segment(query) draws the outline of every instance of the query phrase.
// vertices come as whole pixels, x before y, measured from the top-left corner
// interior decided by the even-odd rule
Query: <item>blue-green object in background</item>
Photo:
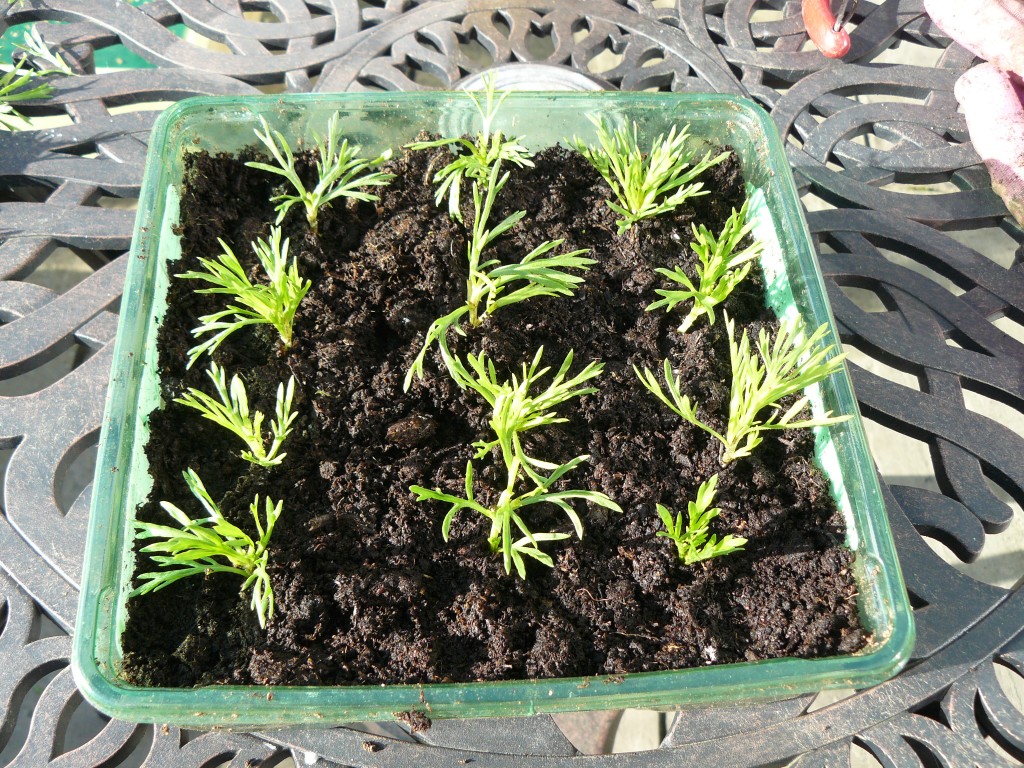
[[[107,68],[122,69],[151,68],[153,65],[140,56],[132,52],[123,45],[115,45],[96,52],[95,63],[96,69]],[[11,26],[0,38],[0,62],[10,62],[17,50],[16,46],[23,42],[26,29],[35,22]],[[182,23],[171,27],[171,31],[182,37],[186,28]],[[140,6],[152,0],[125,0],[134,6]]]

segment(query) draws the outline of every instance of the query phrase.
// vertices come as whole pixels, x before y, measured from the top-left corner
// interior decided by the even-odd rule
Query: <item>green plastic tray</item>
[[[431,93],[202,97],[179,102],[160,116],[150,144],[101,435],[73,656],[74,676],[84,696],[104,713],[131,721],[168,722],[183,726],[249,728],[391,719],[395,713],[418,708],[434,718],[527,715],[544,712],[640,707],[666,708],[707,703],[784,697],[831,687],[866,687],[894,675],[908,659],[914,640],[913,618],[895,554],[882,499],[848,374],[834,375],[812,393],[815,409],[858,416],[834,427],[817,429],[817,454],[848,523],[848,545],[854,551],[861,617],[875,640],[856,654],[816,659],[785,659],[625,675],[610,682],[571,678],[453,684],[325,687],[216,686],[192,689],[138,688],[119,678],[121,655],[119,645],[134,559],[131,546],[133,512],[151,487],[144,455],[148,414],[159,405],[153,369],[154,341],[167,287],[166,263],[181,256],[177,237],[173,235],[185,153],[199,149],[234,152],[251,143],[261,114],[292,143],[322,132],[330,113],[340,109],[347,136],[369,153],[402,145],[424,130],[450,135],[478,130],[476,107],[465,93]],[[514,93],[505,102],[495,127],[522,137],[532,149],[552,145],[569,135],[594,136],[586,115],[600,113],[610,120],[636,120],[646,139],[687,123],[693,136],[737,149],[757,218],[756,235],[767,244],[761,263],[768,279],[768,301],[779,315],[799,311],[812,328],[827,321],[837,342],[822,279],[781,142],[768,115],[751,102],[729,96],[631,93]]]

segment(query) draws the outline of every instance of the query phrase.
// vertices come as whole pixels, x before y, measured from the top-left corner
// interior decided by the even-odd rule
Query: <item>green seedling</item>
[[[486,507],[475,499],[473,491],[473,462],[467,462],[465,477],[465,498],[415,485],[410,488],[419,501],[432,500],[451,504],[442,524],[442,535],[447,542],[454,515],[465,509],[474,510],[492,522],[488,540],[492,552],[501,552],[506,573],[510,573],[513,565],[521,578],[526,579],[525,555],[551,568],[553,559],[538,547],[538,543],[569,538],[569,533],[532,533],[522,515],[524,508],[543,503],[555,504],[569,518],[578,537],[582,539],[584,530],[578,514],[568,501],[580,499],[621,513],[621,508],[603,493],[583,490],[552,490],[555,483],[590,457],[582,454],[561,465],[527,456],[521,443],[521,435],[526,431],[567,420],[557,416],[553,409],[568,400],[597,390],[582,385],[601,374],[603,364],[592,362],[572,378],[567,378],[573,357],[570,352],[548,386],[538,394],[531,394],[531,389],[551,369],[539,367],[543,350],[539,349],[529,367],[524,364],[521,377],[513,376],[510,381],[499,381],[493,362],[483,355],[467,357],[470,365],[468,369],[455,357],[456,382],[478,392],[492,408],[490,425],[496,436],[494,440],[474,442],[476,459],[481,459],[495,448],[500,450],[506,469],[506,485],[493,507]]]
[[[696,500],[688,502],[688,521],[684,528],[684,520],[681,512],[674,517],[669,509],[661,504],[657,504],[656,508],[666,530],[657,532],[656,536],[672,539],[676,546],[679,559],[687,565],[739,551],[748,541],[744,538],[727,534],[720,539],[715,535],[708,536],[709,524],[722,512],[718,507],[711,507],[717,489],[718,475],[716,474],[698,488]]]
[[[500,161],[493,166],[483,192],[478,182],[473,182],[474,225],[467,253],[469,264],[466,303],[448,314],[434,321],[426,333],[424,344],[406,376],[404,386],[408,391],[414,376],[423,377],[423,367],[427,353],[434,343],[439,343],[442,357],[450,372],[452,356],[446,339],[449,328],[463,334],[461,324],[465,318],[472,327],[478,327],[483,319],[503,307],[532,298],[543,296],[571,295],[584,278],[563,270],[569,269],[587,270],[594,260],[583,256],[588,249],[579,249],[564,254],[548,255],[563,243],[562,239],[544,242],[524,256],[519,263],[502,264],[496,259],[485,259],[485,250],[524,217],[525,211],[515,212],[490,230],[487,225],[496,196],[508,180],[508,172],[499,177]]]
[[[763,243],[756,241],[737,253],[738,244],[752,231],[753,223],[747,221],[748,202],[739,211],[733,210],[720,235],[716,237],[703,225],[691,227],[695,240],[690,244],[699,260],[696,266],[698,285],[693,283],[679,265],[672,269],[658,268],[657,272],[683,287],[679,289],[658,289],[654,291],[663,298],[649,305],[647,311],[663,307],[670,312],[679,304],[692,301],[693,305],[678,330],[684,334],[701,315],[707,315],[709,324],[713,325],[715,320],[714,308],[728,297],[734,289],[747,275],[752,266],[752,260],[759,256],[763,249]]]
[[[236,374],[228,385],[225,370],[212,361],[207,371],[219,398],[214,398],[198,389],[190,388],[185,395],[175,398],[174,402],[196,409],[206,418],[227,429],[242,439],[248,448],[240,454],[244,460],[266,467],[279,465],[287,454],[279,451],[290,431],[297,414],[292,408],[295,380],[291,376],[286,387],[283,383],[279,384],[276,395],[275,416],[270,425],[272,438],[269,450],[265,448],[262,430],[264,415],[261,411],[250,412],[245,384]]]
[[[788,318],[782,322],[773,343],[764,327],[760,330],[757,344],[758,354],[752,353],[746,330],[737,344],[733,320],[725,317],[730,338],[731,392],[727,429],[724,435],[702,422],[696,415],[697,405],[680,392],[679,384],[668,360],[664,360],[664,377],[669,394],[665,394],[656,375],[648,369],[634,369],[644,386],[679,416],[719,440],[725,448],[721,458],[723,464],[748,455],[764,440],[761,433],[766,430],[835,425],[852,417],[847,415],[833,417],[829,411],[819,418],[797,419],[810,400],[805,394],[783,413],[780,404],[782,399],[824,379],[841,368],[845,353],[829,356],[834,346],[817,346],[829,328],[824,323],[809,337],[805,337],[802,319]],[[761,416],[767,408],[770,413]]]
[[[625,233],[639,220],[671,211],[691,197],[708,194],[702,182],[693,181],[707,170],[725,159],[729,153],[724,151],[712,159],[710,152],[696,160],[696,150],[689,147],[688,125],[677,133],[674,125],[667,137],[663,134],[655,138],[646,154],[639,148],[638,127],[634,121],[631,130],[624,126],[610,132],[603,119],[589,116],[597,128],[598,147],[591,147],[575,136],[567,142],[585,157],[609,184],[617,202],[609,200],[607,205],[623,218],[616,222],[620,234]]]
[[[265,501],[264,520],[260,519],[258,494],[249,507],[259,536],[256,542],[247,533],[225,519],[218,506],[209,495],[199,477],[191,468],[182,474],[190,490],[206,511],[207,518],[193,519],[175,505],[165,501],[159,504],[180,527],[134,521],[138,540],[160,539],[140,549],[159,566],[161,570],[140,574],[140,585],[131,592],[130,596],[140,595],[161,589],[183,578],[215,572],[233,573],[245,578],[240,591],[252,588],[251,605],[262,629],[274,613],[274,596],[267,568],[269,559],[268,546],[275,525],[282,512],[283,502],[273,503],[268,497]]]
[[[265,119],[260,117],[262,131],[256,130],[256,136],[267,148],[277,165],[260,162],[247,162],[247,166],[267,171],[284,177],[294,189],[294,193],[286,192],[273,197],[278,214],[276,224],[280,225],[293,205],[300,203],[304,206],[308,225],[314,234],[318,234],[318,211],[339,197],[365,201],[375,201],[379,199],[375,194],[359,190],[366,187],[386,186],[394,175],[371,170],[388,161],[392,154],[390,149],[371,159],[359,158],[359,146],[352,146],[341,136],[340,115],[336,111],[328,121],[326,138],[314,137],[319,158],[316,162],[317,184],[309,191],[296,170],[293,152],[282,133],[270,129]]]
[[[460,205],[462,183],[466,179],[483,184],[502,161],[510,162],[519,167],[533,167],[528,150],[515,138],[505,139],[500,131],[492,131],[493,122],[501,105],[509,93],[496,94],[493,77],[484,77],[484,104],[481,103],[476,93],[468,93],[475,103],[482,120],[482,128],[474,141],[464,137],[415,142],[408,144],[407,148],[415,151],[448,146],[457,158],[435,174],[433,181],[439,185],[435,197],[435,204],[440,207],[447,194],[449,214],[455,220],[462,221]]]
[[[27,88],[37,73],[24,69],[24,60],[18,60],[14,66],[0,74],[0,125],[10,131],[21,130],[25,125],[25,116],[14,106],[16,102],[48,98],[53,92],[53,87],[44,83]]]
[[[289,239],[281,240],[281,229],[275,226],[271,229],[270,240],[258,239],[252,247],[268,279],[268,284],[253,284],[231,249],[224,241],[218,238],[223,252],[215,259],[199,258],[205,271],[189,271],[176,276],[185,279],[197,279],[212,284],[211,288],[198,289],[197,293],[226,294],[232,296],[235,303],[229,305],[227,309],[199,318],[201,325],[191,332],[195,338],[209,334],[214,334],[188,351],[190,368],[203,353],[212,354],[228,336],[247,325],[270,324],[276,328],[285,349],[291,346],[294,317],[299,305],[311,286],[311,282],[300,277],[295,259],[288,260]]]
[[[475,390],[493,409],[489,424],[497,437],[491,441],[479,441],[473,445],[478,449],[476,458],[481,458],[497,446],[508,464],[512,456],[520,456],[528,473],[531,467],[553,468],[525,456],[519,439],[523,433],[544,426],[565,422],[566,418],[558,417],[553,409],[571,399],[596,392],[596,387],[583,385],[603,372],[603,364],[593,360],[574,376],[567,378],[574,359],[573,351],[569,352],[546,388],[537,394],[530,394],[540,380],[550,372],[550,367],[539,368],[544,350],[540,347],[529,365],[523,364],[521,376],[513,375],[509,381],[500,381],[493,362],[484,355],[467,354],[468,369],[458,357],[454,358],[454,379],[461,388]]]
[[[488,180],[486,195],[482,195],[478,184],[473,185],[475,218],[471,241],[468,248],[469,274],[467,281],[467,305],[470,325],[477,328],[484,317],[503,307],[538,296],[571,295],[575,287],[583,281],[581,277],[561,271],[566,268],[587,269],[595,260],[581,257],[588,249],[579,249],[566,254],[551,256],[546,255],[562,244],[563,240],[546,241],[531,251],[517,264],[501,265],[497,259],[483,259],[485,249],[524,217],[526,211],[519,211],[509,216],[491,230],[486,227],[495,199],[508,180],[508,172],[498,179],[499,165],[495,164]],[[506,289],[517,283],[525,283],[520,288],[505,294]]]

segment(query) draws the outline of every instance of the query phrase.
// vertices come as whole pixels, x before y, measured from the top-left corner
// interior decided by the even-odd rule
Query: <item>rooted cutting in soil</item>
[[[644,312],[665,280],[653,269],[696,260],[689,248],[691,221],[717,232],[744,195],[738,165],[732,157],[703,178],[711,194],[617,236],[604,182],[584,160],[559,148],[540,153],[534,169],[514,169],[493,213],[495,222],[521,208],[528,214],[497,246],[497,256],[516,260],[546,239],[565,238],[564,249],[587,248],[596,261],[573,298],[535,299],[503,309],[455,344],[458,353],[485,351],[507,373],[517,372],[542,345],[546,364],[556,366],[573,349],[576,371],[592,358],[604,361],[598,392],[560,406],[568,422],[530,433],[538,454],[558,463],[584,453],[592,458],[569,476],[573,488],[601,490],[623,507],[624,514],[579,505],[586,537],[541,545],[555,558],[551,570],[529,560],[527,581],[508,575],[486,544],[488,522],[467,511],[456,517],[449,544],[440,535],[446,504],[414,501],[410,484],[460,492],[472,441],[489,437],[486,406],[476,393],[459,391],[431,353],[426,376],[405,393],[401,384],[431,321],[459,305],[465,289],[467,230],[434,205],[431,176],[447,160],[427,152],[399,157],[385,168],[397,175],[378,203],[336,204],[321,211],[319,239],[309,235],[297,209],[284,222],[302,272],[314,285],[298,311],[293,348],[283,353],[271,331],[246,329],[233,335],[216,354],[218,362],[247,381],[252,406],[271,414],[276,384],[294,373],[299,416],[282,466],[263,470],[239,459],[239,441],[192,410],[170,402],[188,386],[210,390],[203,363],[184,369],[197,316],[221,309],[218,297],[194,294],[194,281],[172,280],[158,361],[167,408],[153,413],[147,454],[156,486],[138,518],[166,523],[161,499],[199,515],[180,472],[193,467],[230,520],[253,532],[248,506],[256,493],[285,502],[271,545],[271,573],[277,604],[274,620],[261,632],[237,577],[220,573],[186,580],[131,601],[123,641],[125,678],[137,685],[414,683],[616,674],[788,656],[810,657],[853,652],[864,645],[842,516],[831,498],[827,480],[814,465],[810,430],[771,431],[751,458],[719,466],[719,444],[666,409],[637,380],[632,366],[657,370],[669,356],[703,419],[722,431],[729,398],[728,337],[724,322],[699,322],[684,336],[675,331],[684,313]],[[215,257],[220,236],[249,267],[256,265],[248,243],[269,233],[276,178],[243,165],[245,158],[191,154],[181,208],[182,261],[170,266],[173,274],[198,267],[198,257]],[[684,568],[671,541],[658,537],[657,502],[679,511],[714,472],[720,473],[713,532],[747,537],[745,551]],[[757,267],[723,306],[750,334],[777,321],[765,306]],[[499,458],[475,460],[477,497],[486,504],[500,492]],[[563,514],[536,506],[534,530],[572,530]],[[137,572],[153,569],[140,555]]]

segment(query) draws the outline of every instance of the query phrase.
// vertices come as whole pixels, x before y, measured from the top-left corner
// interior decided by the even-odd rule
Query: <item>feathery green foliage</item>
[[[36,73],[24,69],[24,60],[19,60],[14,66],[0,74],[0,127],[13,131],[22,129],[25,118],[16,108],[13,104],[23,101],[47,98],[53,93],[53,87],[44,83],[27,88]]]
[[[279,384],[276,395],[275,416],[270,425],[272,437],[270,449],[266,450],[262,430],[264,415],[261,411],[250,412],[246,388],[239,376],[234,375],[228,385],[225,370],[211,360],[207,373],[214,385],[219,400],[196,388],[189,388],[187,393],[173,401],[197,410],[206,418],[234,433],[248,446],[248,450],[241,453],[241,457],[247,461],[266,467],[279,465],[287,454],[279,452],[282,444],[289,434],[297,413],[292,408],[295,381],[293,375],[289,380],[286,388],[284,383]]]
[[[662,307],[671,312],[678,304],[693,300],[693,306],[678,330],[684,334],[703,313],[707,315],[709,324],[714,324],[715,318],[714,308],[728,297],[736,286],[746,277],[752,266],[752,262],[763,250],[763,243],[756,241],[741,251],[736,251],[740,243],[753,227],[753,223],[747,221],[748,200],[739,211],[733,210],[720,235],[716,237],[703,225],[692,227],[695,240],[690,244],[699,260],[696,266],[696,273],[699,284],[695,286],[679,265],[672,269],[660,268],[654,270],[684,287],[680,289],[658,289],[654,291],[663,298],[649,305],[647,312]]]
[[[493,362],[484,355],[467,354],[468,370],[459,358],[454,358],[454,379],[460,387],[473,389],[492,407],[492,415],[489,424],[497,437],[494,441],[473,443],[478,450],[477,458],[481,458],[495,447],[499,448],[508,465],[512,456],[519,456],[528,470],[532,466],[544,468],[543,464],[525,456],[520,441],[520,435],[534,429],[556,423],[564,423],[567,419],[557,416],[554,410],[557,406],[571,399],[596,392],[593,386],[583,386],[586,382],[598,377],[603,370],[603,363],[591,361],[577,375],[567,378],[575,356],[571,350],[545,389],[537,394],[531,394],[531,389],[550,371],[550,367],[539,368],[544,350],[540,347],[529,365],[523,364],[521,376],[513,375],[510,381],[499,381]]]
[[[436,205],[440,206],[444,198],[448,196],[449,215],[455,220],[462,221],[460,205],[462,183],[464,179],[484,183],[502,161],[510,162],[519,167],[533,167],[529,151],[515,138],[505,139],[500,131],[492,132],[491,128],[495,117],[508,92],[496,95],[493,77],[484,77],[484,105],[475,92],[469,92],[481,116],[482,128],[474,141],[464,137],[452,137],[409,143],[407,148],[415,151],[447,146],[457,155],[455,160],[435,174],[433,181],[439,185],[435,197]]]
[[[137,540],[160,539],[140,549],[161,568],[157,571],[144,573],[139,576],[141,584],[129,594],[135,596],[161,589],[183,578],[214,572],[225,572],[239,575],[245,578],[240,592],[252,587],[251,606],[256,613],[261,627],[265,628],[267,620],[273,616],[274,596],[267,568],[269,558],[268,545],[275,525],[282,512],[283,502],[273,503],[268,497],[265,501],[264,522],[260,520],[258,494],[249,507],[259,536],[257,541],[225,519],[218,506],[209,495],[199,477],[191,468],[182,474],[191,492],[200,502],[207,514],[205,518],[193,519],[175,505],[165,501],[160,505],[180,527],[135,521]]]
[[[496,239],[510,230],[525,215],[525,211],[517,211],[489,230],[487,225],[495,199],[508,180],[508,172],[499,177],[501,162],[496,162],[486,182],[486,191],[482,193],[478,182],[473,182],[474,225],[467,251],[469,266],[466,303],[450,313],[434,321],[427,332],[424,344],[406,376],[404,386],[408,390],[415,375],[422,377],[426,354],[435,342],[439,344],[443,360],[452,373],[451,354],[445,337],[450,327],[462,334],[461,322],[466,316],[471,327],[478,327],[484,318],[505,306],[539,296],[571,295],[583,278],[565,271],[569,269],[587,270],[594,260],[582,256],[588,249],[579,249],[564,254],[548,255],[562,244],[563,240],[546,241],[531,251],[517,263],[503,265],[496,259],[484,259],[484,252]],[[515,283],[520,286],[506,293]]]
[[[709,524],[722,512],[718,507],[710,507],[714,500],[719,475],[715,474],[698,488],[696,500],[688,502],[688,521],[684,528],[683,513],[679,513],[673,518],[672,512],[665,506],[657,503],[656,508],[666,530],[657,532],[656,536],[672,539],[676,546],[679,559],[687,565],[739,551],[748,541],[744,538],[727,534],[720,539],[715,535],[708,536]]]
[[[595,260],[581,257],[588,249],[579,249],[566,254],[551,256],[546,255],[562,244],[563,240],[546,241],[531,251],[517,264],[503,265],[496,259],[483,260],[484,250],[525,216],[525,211],[516,211],[492,229],[486,229],[495,198],[508,180],[508,172],[498,179],[499,164],[494,165],[487,187],[486,195],[482,196],[478,185],[474,184],[473,189],[475,217],[472,237],[468,248],[469,274],[467,281],[467,302],[470,326],[477,327],[483,316],[489,315],[501,307],[539,296],[570,295],[583,278],[561,271],[567,268],[587,269]],[[504,293],[507,288],[518,282],[526,283],[510,293]]]
[[[204,258],[198,259],[206,271],[189,271],[176,276],[185,279],[198,279],[213,284],[211,288],[198,289],[197,293],[226,294],[232,296],[235,302],[222,311],[200,317],[201,325],[191,331],[194,338],[213,333],[208,339],[189,350],[189,368],[204,353],[212,354],[229,335],[247,325],[270,324],[276,328],[285,348],[291,347],[294,317],[299,305],[312,284],[299,276],[296,259],[288,260],[289,239],[281,240],[281,229],[275,226],[271,230],[270,241],[259,239],[251,245],[269,281],[268,284],[253,284],[231,249],[224,241],[217,238],[223,250],[216,260]]]
[[[499,381],[493,362],[484,355],[468,355],[469,369],[457,358],[453,358],[457,383],[477,391],[492,408],[490,425],[496,436],[494,440],[474,442],[476,459],[481,459],[497,446],[506,466],[506,485],[495,505],[489,508],[475,500],[473,492],[473,462],[467,461],[464,498],[415,485],[410,488],[418,500],[434,500],[452,504],[442,523],[442,534],[447,542],[454,515],[464,509],[474,510],[492,522],[488,541],[493,552],[501,552],[506,573],[510,573],[513,563],[520,578],[526,579],[525,555],[549,567],[554,566],[551,557],[538,548],[538,543],[569,538],[565,533],[532,533],[522,515],[523,508],[542,503],[553,503],[569,518],[578,537],[583,538],[583,524],[569,501],[577,499],[620,512],[621,508],[603,493],[583,490],[551,490],[556,482],[590,457],[583,454],[561,465],[525,455],[520,436],[528,430],[566,421],[552,410],[565,401],[597,390],[583,385],[601,373],[603,364],[592,362],[574,376],[566,378],[574,356],[570,352],[546,388],[538,394],[530,394],[534,386],[551,368],[539,368],[543,351],[541,347],[528,367],[524,364],[521,378],[513,375],[510,381]],[[525,481],[533,481],[529,490],[518,490]]]
[[[608,201],[608,206],[623,217],[617,223],[619,234],[626,232],[639,220],[667,212],[677,207],[690,197],[707,194],[702,181],[693,181],[703,172],[724,160],[730,154],[724,151],[712,159],[710,152],[695,162],[696,150],[687,147],[689,138],[687,126],[677,133],[674,125],[667,137],[663,134],[655,138],[646,154],[639,148],[638,127],[634,121],[631,130],[623,125],[611,133],[603,119],[589,116],[597,128],[599,146],[591,147],[575,136],[567,142],[587,159],[608,183],[618,202]]]
[[[828,411],[821,418],[796,419],[810,399],[805,395],[783,413],[780,404],[782,399],[824,379],[841,368],[845,353],[828,357],[834,346],[817,346],[829,328],[824,323],[807,338],[800,318],[788,318],[782,322],[773,343],[764,327],[760,330],[757,343],[758,354],[752,353],[746,330],[737,344],[733,320],[726,318],[730,339],[730,360],[732,371],[730,406],[726,434],[722,435],[701,421],[696,414],[697,405],[680,392],[679,384],[668,360],[664,360],[664,378],[669,392],[666,396],[657,377],[648,369],[634,369],[644,386],[679,416],[719,440],[725,449],[721,459],[723,464],[748,455],[763,441],[763,430],[826,426],[848,420],[850,415],[834,417]],[[771,409],[767,416],[758,418],[764,409]]]
[[[376,195],[359,190],[364,187],[385,186],[393,179],[393,174],[371,171],[391,158],[391,149],[372,159],[359,158],[359,146],[350,146],[347,139],[342,138],[339,120],[339,113],[335,112],[328,121],[326,138],[315,137],[319,158],[316,162],[318,183],[309,191],[295,169],[295,158],[289,145],[282,133],[270,129],[265,119],[260,117],[263,132],[255,130],[256,136],[268,149],[277,165],[259,162],[246,162],[247,166],[267,171],[284,177],[294,188],[294,193],[285,192],[271,199],[276,202],[278,214],[276,224],[280,225],[291,207],[299,202],[304,206],[308,224],[314,234],[318,234],[318,210],[341,196],[364,201],[375,201],[379,199]]]

